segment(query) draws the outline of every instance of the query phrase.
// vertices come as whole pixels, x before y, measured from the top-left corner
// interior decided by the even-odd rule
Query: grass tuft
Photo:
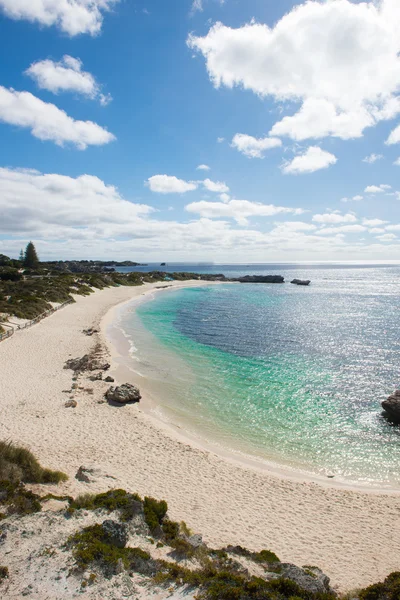
[[[40,484],[57,483],[68,480],[68,476],[59,471],[53,471],[42,467],[34,455],[28,450],[22,447],[15,445],[10,442],[0,441],[0,480],[7,480],[13,482],[35,483]]]

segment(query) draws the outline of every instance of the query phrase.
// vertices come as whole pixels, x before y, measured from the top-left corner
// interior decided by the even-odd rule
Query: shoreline
[[[332,478],[327,475],[315,473],[299,466],[279,463],[272,460],[231,447],[227,447],[215,439],[209,440],[197,430],[185,431],[185,423],[178,418],[170,421],[163,408],[162,401],[152,393],[147,384],[148,377],[137,373],[121,362],[129,353],[129,347],[124,351],[122,347],[129,343],[125,334],[117,323],[123,310],[132,306],[132,312],[136,312],[138,305],[152,300],[151,296],[156,293],[191,287],[206,287],[210,285],[221,285],[227,282],[203,282],[184,282],[175,286],[167,285],[148,290],[139,297],[125,301],[112,307],[101,319],[99,323],[101,342],[106,348],[111,358],[112,369],[117,382],[138,384],[137,378],[141,378],[139,387],[142,393],[140,408],[153,420],[155,425],[161,428],[178,441],[185,444],[192,445],[201,451],[214,453],[219,457],[240,467],[250,468],[268,475],[298,482],[305,482],[314,483],[323,487],[341,489],[372,494],[400,495],[400,488],[390,484],[379,487],[378,483],[374,485],[340,478],[336,476]]]
[[[0,439],[8,439],[31,448],[44,466],[66,471],[71,480],[58,486],[46,486],[46,491],[73,495],[102,491],[116,487],[167,500],[171,518],[185,521],[213,547],[239,544],[254,550],[265,548],[275,551],[282,560],[300,565],[316,564],[328,574],[339,590],[344,591],[374,583],[400,568],[400,499],[399,494],[322,485],[306,480],[299,481],[235,463],[170,434],[139,405],[111,407],[101,399],[108,384],[101,382],[89,382],[86,373],[79,380],[80,386],[76,392],[77,409],[65,408],[73,372],[63,369],[65,361],[88,353],[100,338],[83,336],[82,330],[105,322],[115,314],[116,308],[154,290],[156,285],[148,284],[137,288],[109,288],[84,298],[49,317],[31,329],[19,332],[0,345]],[[94,465],[105,475],[91,484],[76,481],[75,474],[81,465]],[[180,282],[181,287],[187,287],[189,282]]]

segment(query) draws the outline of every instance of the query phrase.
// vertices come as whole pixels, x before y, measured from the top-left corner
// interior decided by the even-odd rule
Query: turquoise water
[[[133,339],[135,369],[151,379],[156,393],[171,417],[200,432],[208,439],[282,465],[290,465],[310,472],[371,485],[398,485],[400,481],[400,429],[388,424],[380,415],[380,402],[400,385],[400,267],[351,268],[315,267],[281,270],[287,281],[294,277],[309,277],[313,283],[308,289],[290,285],[223,285],[158,293],[154,299],[139,305],[136,313],[126,312],[122,324],[125,333]]]

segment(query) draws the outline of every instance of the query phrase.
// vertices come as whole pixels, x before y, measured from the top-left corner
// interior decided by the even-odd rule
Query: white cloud
[[[357,224],[353,225],[345,225],[337,227],[332,227],[320,229],[318,232],[319,235],[333,235],[349,233],[359,233],[367,231],[367,227]]]
[[[6,16],[16,20],[26,20],[37,23],[44,27],[54,26],[58,27],[61,31],[71,36],[75,36],[81,34],[97,35],[101,31],[103,20],[103,13],[110,10],[120,0],[0,0],[0,8]]]
[[[324,214],[315,214],[312,219],[315,222],[323,224],[330,223],[328,224],[347,223],[353,223],[357,221],[357,219],[354,214],[348,213],[343,215],[339,213],[326,213]]]
[[[282,142],[280,139],[268,137],[258,139],[249,135],[239,133],[235,135],[232,141],[231,146],[250,158],[264,158],[265,152],[270,149],[282,146]]]
[[[44,102],[35,96],[27,92],[20,92],[0,86],[0,121],[13,125],[31,130],[32,135],[42,140],[50,140],[61,146],[67,143],[75,144],[79,149],[84,149],[90,145],[103,145],[115,140],[115,136],[104,128],[93,122],[75,120],[53,104]]]
[[[197,166],[197,170],[201,170],[208,171],[210,170],[210,167],[208,165],[204,164],[199,164],[201,165]]]
[[[228,202],[230,199],[231,198],[229,194],[225,193],[221,193],[220,196],[219,196],[222,202]]]
[[[392,145],[396,144],[400,142],[400,125],[399,125],[391,132],[388,138],[385,143],[388,145]]]
[[[302,214],[304,210],[277,206],[271,204],[269,205],[243,200],[237,200],[233,199],[226,202],[214,202],[202,201],[191,203],[184,208],[189,212],[198,214],[202,217],[213,219],[214,218],[231,218],[241,225],[246,225],[248,222],[248,217],[255,216],[263,216],[268,217],[283,213]]]
[[[332,154],[317,147],[312,146],[307,149],[304,154],[297,156],[291,161],[284,164],[282,170],[284,174],[295,174],[312,173],[330,166],[336,164],[337,158]]]
[[[188,182],[184,180],[178,178],[174,176],[170,176],[163,174],[165,175],[156,175],[149,178],[146,183],[152,192],[164,194],[177,193],[181,194],[198,189],[198,182]]]
[[[49,59],[38,61],[33,64],[24,72],[34,80],[40,89],[45,89],[55,94],[62,92],[75,92],[92,99],[98,98],[100,102],[103,106],[107,105],[112,99],[110,95],[105,96],[100,91],[100,87],[93,75],[82,70],[83,64],[81,60],[68,55],[65,55],[59,62],[55,62]]]
[[[377,227],[385,224],[389,222],[379,219],[363,219],[363,225],[369,226],[372,227]]]
[[[368,230],[372,234],[380,233],[384,233],[385,231],[385,229],[377,227],[374,227]]]
[[[400,166],[400,156],[393,164],[397,166]]]
[[[280,102],[286,100],[303,103],[294,115],[285,117],[271,129],[271,135],[287,135],[297,140],[312,138],[316,139],[330,135],[345,139],[360,137],[366,127],[372,126],[381,120],[394,118],[400,111],[400,103],[397,96],[400,86],[400,40],[398,34],[400,23],[400,6],[397,0],[384,0],[354,3],[347,0],[330,0],[322,2],[311,0],[296,6],[271,28],[267,25],[253,21],[235,29],[216,22],[204,37],[189,36],[187,44],[204,55],[211,82],[217,87],[224,86],[231,88],[238,86],[264,97],[270,96]],[[391,134],[389,143],[400,141],[400,127]]]
[[[378,186],[375,185],[367,186],[364,191],[366,193],[370,194],[383,193],[388,190],[391,189],[391,185],[382,184]]]
[[[223,143],[225,140],[225,138],[223,137],[218,137],[217,139],[217,143]]]
[[[378,239],[383,242],[390,242],[396,240],[397,240],[397,236],[394,234],[386,233],[388,234],[385,234],[377,236],[377,240]]]
[[[341,199],[341,202],[345,203],[354,201],[358,202],[363,200],[363,196],[359,195],[356,195],[351,198],[345,197]]]
[[[384,158],[385,157],[381,154],[377,154],[373,153],[364,158],[362,162],[369,163],[367,164],[372,164]]]
[[[208,191],[219,193],[225,193],[229,192],[229,187],[223,182],[215,182],[209,179],[206,179],[202,182],[204,186]]]
[[[204,9],[203,4],[203,0],[193,0],[192,6],[191,9],[191,13],[193,14],[196,12],[203,12]]]

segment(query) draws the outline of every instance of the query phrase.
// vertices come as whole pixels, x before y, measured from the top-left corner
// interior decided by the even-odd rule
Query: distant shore
[[[202,532],[211,545],[241,544],[255,550],[270,548],[284,560],[300,564],[318,564],[343,591],[374,582],[399,569],[400,543],[400,495],[371,493],[322,486],[300,477],[294,480],[235,463],[178,437],[146,412],[145,404],[114,408],[101,400],[108,384],[89,380],[86,374],[78,381],[76,409],[64,407],[72,386],[72,372],[63,368],[67,359],[82,356],[90,351],[96,343],[104,343],[103,335],[88,337],[81,332],[90,327],[99,328],[101,319],[103,332],[115,316],[115,307],[154,291],[161,284],[148,284],[134,288],[123,287],[104,289],[65,308],[28,330],[22,331],[0,344],[0,439],[7,439],[29,446],[46,466],[67,472],[71,480],[57,489],[73,495],[87,491],[100,491],[106,485],[167,499],[172,518],[183,518],[192,529]],[[114,478],[97,484],[84,484],[73,478],[80,466],[95,465]],[[110,375],[122,384],[114,356],[112,352],[107,358],[111,363]],[[178,282],[172,286],[204,285],[204,282]]]

